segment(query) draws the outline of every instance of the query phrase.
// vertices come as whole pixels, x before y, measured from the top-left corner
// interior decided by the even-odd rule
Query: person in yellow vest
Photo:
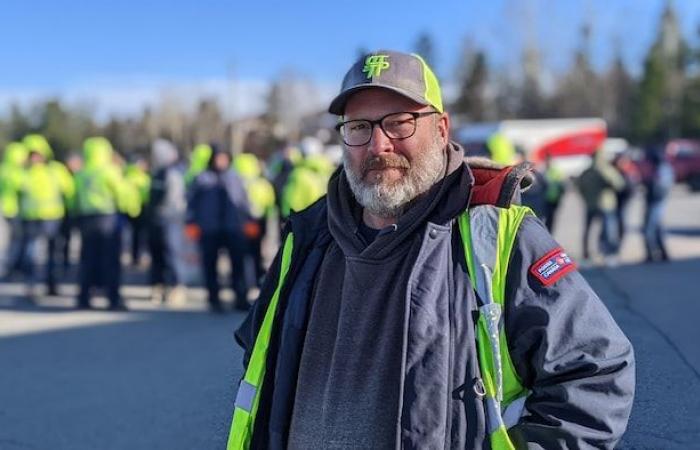
[[[28,154],[26,147],[21,142],[11,142],[6,146],[0,170],[0,206],[2,215],[6,222],[8,230],[7,247],[4,269],[4,275],[9,276],[18,270],[24,253],[22,243],[22,226],[19,214],[19,191],[21,187],[24,174],[24,167]]]
[[[632,346],[568,255],[527,208],[512,203],[523,183],[529,183],[529,165],[489,167],[475,161],[465,162],[463,148],[450,140],[450,116],[444,111],[438,80],[421,56],[380,50],[363,56],[350,69],[328,111],[339,116],[338,130],[344,143],[342,168],[330,179],[327,195],[311,207],[290,216],[279,251],[255,305],[235,335],[244,352],[244,371],[236,396],[227,449],[413,448],[418,449],[613,448],[624,432],[633,402],[634,360]]]
[[[58,295],[56,273],[56,260],[61,222],[65,216],[68,205],[73,201],[75,189],[72,177],[63,164],[53,159],[53,152],[47,140],[40,134],[31,134],[24,137],[22,142],[29,152],[28,163],[19,192],[20,204],[20,215],[22,219],[24,235],[23,246],[27,256],[24,266],[24,271],[28,279],[28,297],[35,298],[34,285],[38,278],[39,263],[38,246],[41,240],[46,239],[46,295]]]
[[[75,198],[75,186],[73,175],[63,162],[56,160],[54,153],[47,139],[42,134],[29,134],[24,137],[22,142],[29,150],[33,149],[43,155],[47,162],[47,165],[53,177],[59,184],[63,193],[65,212],[60,222],[58,235],[48,240],[47,254],[55,261],[57,256],[56,253],[63,253],[61,250],[66,248],[67,242],[66,231],[69,226],[71,211],[73,210]],[[50,294],[56,294],[55,289],[50,289]]]
[[[82,244],[80,253],[78,308],[87,309],[91,308],[90,299],[94,288],[104,288],[110,310],[122,311],[127,309],[119,292],[121,278],[121,265],[120,261],[121,245],[120,222],[119,215],[124,213],[132,217],[138,215],[140,211],[138,195],[134,195],[135,189],[123,179],[121,169],[113,163],[113,149],[109,141],[103,137],[90,137],[83,142],[84,166],[75,176],[77,189],[76,202]]]
[[[147,221],[145,211],[148,203],[151,184],[151,178],[149,174],[148,163],[146,159],[142,156],[136,156],[131,163],[126,166],[124,173],[124,179],[134,187],[138,193],[138,198],[141,208],[141,213],[134,217],[129,217],[129,223],[131,230],[131,264],[134,266],[139,266],[143,249],[147,225]]]
[[[291,172],[282,193],[281,206],[281,216],[285,219],[294,211],[300,211],[306,208],[312,204],[326,193],[327,184],[333,169],[333,165],[326,157],[321,154],[306,155],[301,161],[300,160]]]
[[[267,179],[263,177],[261,164],[257,157],[250,153],[238,153],[233,160],[233,167],[240,176],[244,184],[248,197],[252,221],[247,226],[244,231],[249,241],[249,247],[256,271],[256,281],[262,280],[265,270],[262,259],[262,243],[267,233],[267,226],[268,220],[275,212],[275,195],[273,186]]]
[[[517,153],[514,145],[506,136],[499,132],[495,132],[487,141],[487,146],[490,152],[491,158],[495,163],[506,165],[511,165],[515,163],[517,159]]]
[[[558,167],[556,163],[552,161],[551,155],[547,154],[545,161],[544,171],[544,175],[546,182],[546,207],[545,224],[548,230],[553,233],[556,213],[566,190],[565,177],[563,171]]]

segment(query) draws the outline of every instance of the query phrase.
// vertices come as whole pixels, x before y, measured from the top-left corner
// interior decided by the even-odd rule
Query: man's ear
[[[438,116],[437,126],[439,134],[442,142],[441,141],[442,146],[446,146],[449,141],[450,126],[451,124],[449,114],[445,112]]]

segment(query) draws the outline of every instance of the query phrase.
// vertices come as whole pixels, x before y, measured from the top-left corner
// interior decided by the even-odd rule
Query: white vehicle
[[[527,160],[536,163],[544,161],[548,155],[555,159],[558,167],[567,174],[573,176],[581,172],[588,164],[589,156],[601,147],[607,152],[616,153],[626,148],[627,144],[625,140],[608,138],[606,122],[599,118],[575,118],[573,119],[554,119],[508,120],[497,122],[468,124],[457,128],[454,134],[457,141],[464,145],[468,154],[488,156],[487,140],[495,133],[500,133],[511,141]]]

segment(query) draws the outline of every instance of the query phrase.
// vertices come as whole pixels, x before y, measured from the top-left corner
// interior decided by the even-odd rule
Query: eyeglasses
[[[400,112],[388,114],[377,120],[352,120],[343,122],[336,125],[336,130],[338,130],[345,144],[349,146],[363,146],[370,142],[375,124],[380,126],[380,128],[389,139],[406,139],[414,135],[417,127],[417,119],[434,114],[440,114],[436,111],[428,111],[424,112]]]

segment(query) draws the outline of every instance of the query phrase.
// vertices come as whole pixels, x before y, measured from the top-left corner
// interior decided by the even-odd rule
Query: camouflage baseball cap
[[[424,60],[418,54],[407,54],[394,51],[382,50],[364,55],[353,65],[344,77],[340,93],[331,103],[329,107],[329,112],[336,115],[343,115],[347,100],[351,95],[360,90],[375,87],[388,89],[404,96],[420,104],[434,107],[438,112],[443,112],[443,108],[440,85],[434,73]]]

